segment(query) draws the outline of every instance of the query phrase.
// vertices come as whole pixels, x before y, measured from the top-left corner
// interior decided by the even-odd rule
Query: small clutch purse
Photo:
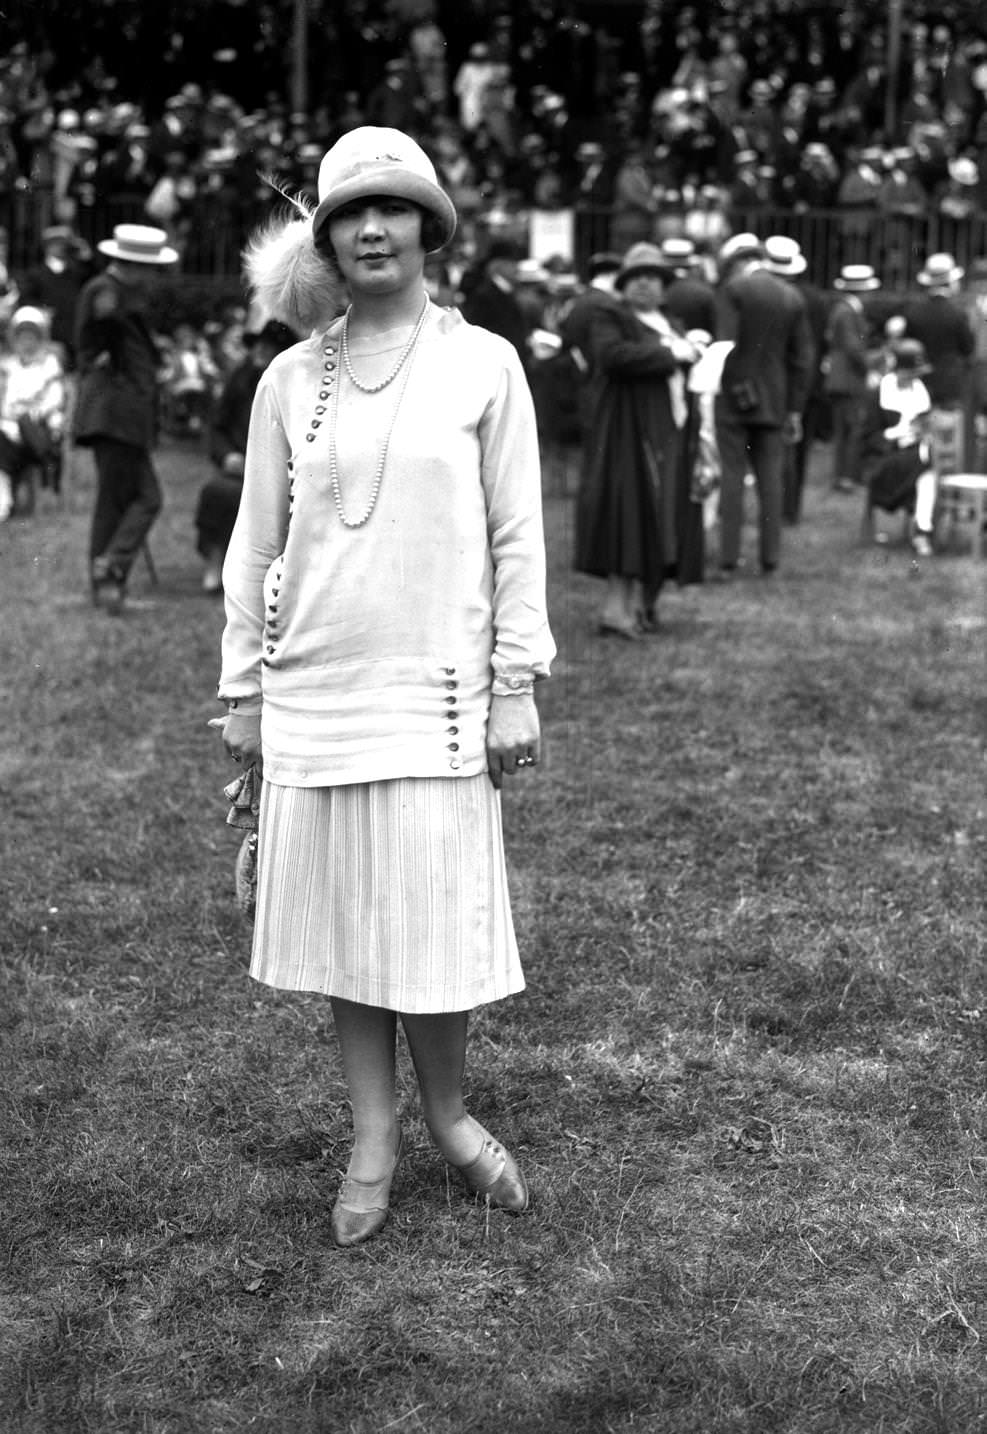
[[[250,831],[245,836],[238,850],[235,862],[234,879],[236,901],[241,913],[252,920],[256,905],[258,832]]]

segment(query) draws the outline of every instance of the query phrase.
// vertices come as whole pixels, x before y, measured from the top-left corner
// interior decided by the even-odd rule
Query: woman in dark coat
[[[644,242],[629,248],[615,283],[623,302],[601,306],[594,315],[590,345],[597,392],[584,458],[584,470],[577,511],[576,570],[607,578],[607,591],[600,620],[600,633],[631,639],[657,628],[656,603],[663,581],[676,569],[678,484],[688,407],[683,371],[698,357],[698,351],[659,310],[667,269],[659,248]]]

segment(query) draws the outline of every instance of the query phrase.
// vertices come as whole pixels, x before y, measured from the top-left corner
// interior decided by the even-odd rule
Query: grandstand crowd
[[[240,237],[282,199],[262,176],[273,175],[288,189],[314,192],[319,160],[338,134],[360,122],[392,126],[414,134],[429,150],[462,218],[462,243],[469,248],[518,213],[571,209],[587,216],[573,257],[679,232],[712,249],[760,210],[834,214],[842,248],[827,255],[827,265],[874,257],[861,246],[878,220],[892,268],[922,261],[929,214],[944,226],[932,245],[971,258],[987,206],[987,12],[977,3],[930,4],[902,0],[899,39],[889,50],[889,4],[865,0],[838,5],[787,0],[719,0],[715,7],[676,0],[611,5],[547,0],[357,0],[308,4],[306,106],[300,110],[291,66],[293,0],[171,0],[151,8],[125,0],[58,6],[59,25],[44,25],[44,5],[6,19],[8,50],[0,65],[0,217],[16,264],[30,262],[45,227],[65,223],[88,242],[120,219],[159,224],[199,272],[236,266]],[[231,236],[222,251],[201,249],[203,234]]]
[[[813,298],[816,387],[830,358],[832,302],[859,286],[863,350],[883,356],[886,319],[905,311],[899,295],[928,286],[943,267],[952,291],[965,276],[973,349],[963,351],[966,449],[973,457],[987,446],[987,17],[983,3],[851,0],[840,6],[791,0],[719,0],[715,8],[673,0],[610,4],[549,0],[306,0],[164,0],[153,8],[128,0],[61,0],[58,27],[38,24],[46,5],[7,19],[8,50],[0,60],[0,361],[21,362],[16,346],[41,336],[71,376],[77,295],[101,265],[100,243],[123,222],[153,226],[179,255],[178,278],[151,316],[159,351],[163,427],[179,437],[206,434],[222,395],[259,333],[244,305],[239,264],[246,238],[292,195],[316,196],[320,160],[340,135],[364,123],[405,131],[423,144],[460,216],[455,239],[425,271],[432,297],[475,311],[479,280],[512,292],[519,347],[534,387],[550,483],[564,489],[581,430],[572,399],[579,391],[563,341],[567,314],[591,279],[590,260],[653,245],[682,289],[698,285],[707,307],[732,235],[780,241],[787,258],[780,270]],[[305,84],[299,84],[296,14],[307,14]],[[715,333],[704,306],[685,326]],[[211,296],[189,277],[227,280]],[[0,385],[1,407],[15,388],[8,373]],[[17,509],[16,483],[1,508]],[[536,228],[538,216],[570,220]]]

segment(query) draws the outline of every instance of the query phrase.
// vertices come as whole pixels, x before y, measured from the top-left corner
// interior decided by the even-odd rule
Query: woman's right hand
[[[253,765],[262,774],[261,731],[261,715],[242,715],[234,712],[229,714],[225,720],[222,736],[227,752],[245,771]]]

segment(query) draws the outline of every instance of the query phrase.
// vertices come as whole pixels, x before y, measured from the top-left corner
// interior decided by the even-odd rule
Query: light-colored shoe
[[[520,1214],[527,1209],[529,1202],[528,1187],[522,1172],[509,1152],[481,1126],[474,1122],[483,1139],[483,1145],[477,1157],[466,1165],[454,1166],[463,1176],[472,1193],[484,1196],[489,1205]]]
[[[916,531],[913,536],[911,541],[913,550],[917,556],[926,557],[931,557],[933,554],[933,548],[929,535],[921,531]]]
[[[363,1243],[371,1238],[381,1230],[387,1219],[391,1186],[404,1149],[404,1132],[399,1130],[398,1143],[389,1172],[378,1181],[365,1181],[346,1175],[343,1180],[331,1214],[330,1224],[332,1239],[338,1247],[347,1248]]]

